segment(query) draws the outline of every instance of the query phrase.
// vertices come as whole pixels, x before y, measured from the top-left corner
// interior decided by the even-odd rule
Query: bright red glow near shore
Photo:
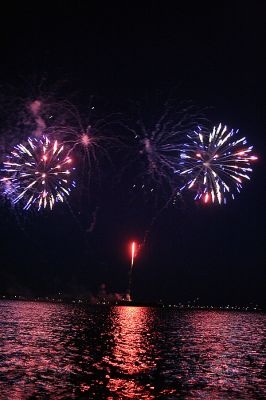
[[[136,255],[136,243],[134,240],[131,244],[131,266],[133,266],[135,257]]]
[[[130,244],[130,256],[131,260],[129,274],[128,290],[127,295],[128,300],[130,301],[132,300],[131,295],[132,276],[132,273],[135,259],[137,252],[137,242],[133,241]]]

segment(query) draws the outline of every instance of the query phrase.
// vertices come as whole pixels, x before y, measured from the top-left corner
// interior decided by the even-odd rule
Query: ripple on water
[[[59,304],[26,302],[0,301],[0,398],[7,399],[110,399],[209,399],[248,400],[265,398],[265,314],[250,313],[215,311],[180,312],[146,307],[86,307]]]

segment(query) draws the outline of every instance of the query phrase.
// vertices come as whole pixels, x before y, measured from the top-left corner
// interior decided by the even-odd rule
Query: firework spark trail
[[[180,155],[179,169],[174,171],[188,180],[180,190],[187,188],[196,190],[195,200],[201,199],[206,203],[211,201],[226,204],[229,193],[234,200],[236,192],[240,192],[242,185],[244,179],[251,180],[249,175],[252,171],[251,162],[257,160],[257,157],[251,154],[253,146],[247,147],[247,141],[245,137],[238,139],[234,139],[234,135],[239,131],[228,130],[227,126],[220,125],[209,132],[199,127],[193,133],[186,136],[190,140],[183,145]]]
[[[95,227],[97,219],[97,215],[99,210],[99,206],[98,205],[92,214],[92,219],[90,223],[89,224],[89,225],[86,230],[87,233],[92,233]]]
[[[142,117],[143,112],[138,107],[137,116],[132,123],[124,123],[123,125],[131,134],[131,138],[127,135],[128,146],[127,152],[130,157],[126,163],[128,169],[133,168],[135,178],[131,187],[135,191],[139,189],[147,193],[151,193],[155,201],[158,202],[158,194],[163,195],[171,196],[172,192],[176,190],[176,180],[174,174],[177,168],[177,160],[184,138],[188,132],[194,130],[197,125],[205,122],[202,110],[198,110],[193,105],[185,104],[178,104],[175,100],[167,101],[163,106],[163,110],[156,121],[151,123],[146,123]]]
[[[70,179],[71,170],[76,169],[71,167],[72,159],[65,153],[64,146],[60,144],[57,140],[50,140],[46,135],[39,139],[35,138],[28,138],[27,144],[19,144],[14,147],[4,164],[2,171],[5,175],[1,180],[4,195],[10,199],[14,205],[19,202],[23,202],[23,207],[26,211],[34,204],[38,210],[48,207],[52,210],[54,206],[58,201],[63,202],[66,197],[70,194],[72,187],[75,187],[75,182]]]

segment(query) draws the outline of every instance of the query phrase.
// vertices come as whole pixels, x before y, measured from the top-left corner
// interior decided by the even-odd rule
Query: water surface
[[[255,313],[212,311],[195,311],[185,312],[145,307],[90,307],[47,303],[0,301],[0,399],[102,399],[179,399],[196,400],[200,399],[219,400],[263,399],[266,395],[265,372],[265,314]]]

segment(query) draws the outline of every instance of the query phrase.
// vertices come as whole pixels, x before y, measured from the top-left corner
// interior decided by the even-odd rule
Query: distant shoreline
[[[72,305],[78,305],[92,307],[117,307],[121,306],[130,307],[145,307],[158,308],[170,310],[191,311],[221,311],[244,312],[265,312],[265,309],[259,306],[229,306],[231,305],[223,306],[196,305],[184,304],[174,304],[151,302],[128,301],[106,302],[99,302],[93,303],[86,300],[76,299],[64,299],[42,298],[25,298],[21,296],[1,296],[0,301],[13,301],[45,303],[59,304]]]

